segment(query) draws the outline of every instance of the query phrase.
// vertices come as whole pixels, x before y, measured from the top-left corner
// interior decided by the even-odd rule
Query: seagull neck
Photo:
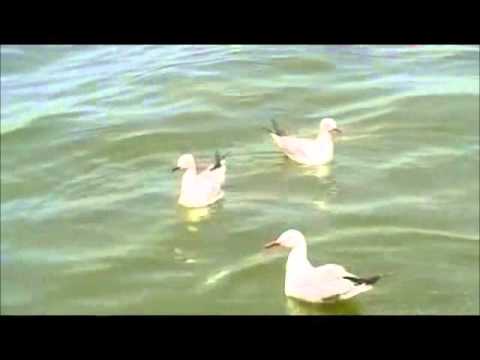
[[[331,133],[327,130],[321,130],[318,136],[317,137],[317,141],[322,142],[332,142],[332,137]]]
[[[192,167],[187,169],[184,174],[182,178],[182,183],[184,184],[194,180],[197,175],[196,167],[194,166]]]
[[[298,245],[291,250],[288,257],[287,264],[287,269],[293,270],[291,269],[297,270],[305,268],[309,268],[312,266],[308,260],[307,255],[307,247],[306,243],[302,243],[304,244]]]

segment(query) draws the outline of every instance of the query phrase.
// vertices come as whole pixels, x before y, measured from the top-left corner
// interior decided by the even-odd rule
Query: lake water
[[[1,314],[479,314],[479,46],[14,46],[1,46]],[[375,289],[344,303],[329,306],[307,305],[284,298],[283,283],[287,252],[263,250],[263,245],[290,227],[301,230],[307,238],[312,264],[337,263],[360,275],[384,274]],[[180,154],[191,152],[201,161],[211,161],[215,150],[230,151],[224,200],[207,209],[186,210],[176,204],[181,176],[170,172]],[[268,134],[260,128],[274,118],[292,133],[315,137],[321,117],[332,116],[345,133],[336,137],[336,160],[330,165],[314,169],[304,168],[285,159],[275,149]]]

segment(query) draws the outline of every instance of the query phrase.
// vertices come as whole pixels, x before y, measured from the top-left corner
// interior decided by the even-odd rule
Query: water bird
[[[294,161],[304,165],[314,166],[327,164],[333,160],[334,152],[333,132],[342,133],[342,130],[338,128],[335,120],[331,118],[325,118],[320,121],[319,132],[318,136],[314,139],[307,139],[289,135],[286,131],[280,128],[276,121],[272,119],[272,128],[265,128],[271,135],[274,142],[287,157]]]
[[[284,287],[285,296],[310,303],[326,303],[349,299],[361,293],[371,290],[373,286],[380,278],[380,276],[365,277],[359,277],[346,271],[345,267],[335,264],[328,264],[316,267],[312,266],[307,257],[307,244],[304,236],[299,230],[291,229],[284,232],[275,240],[266,244],[264,248],[271,248],[277,246],[281,246],[290,249],[286,266],[286,271]]]
[[[206,167],[197,167],[195,160],[192,154],[184,154],[179,157],[177,162],[177,166],[172,169],[172,172],[179,170],[186,170],[182,177],[180,193],[178,203],[183,206],[191,208],[205,207],[223,198],[224,194],[221,186],[225,183],[226,175],[226,159],[227,154],[222,155],[216,150],[214,162]]]

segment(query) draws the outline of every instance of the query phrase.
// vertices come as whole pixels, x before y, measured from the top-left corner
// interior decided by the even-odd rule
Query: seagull
[[[217,151],[215,154],[215,162],[207,167],[197,169],[196,163],[192,154],[184,154],[180,156],[177,162],[177,166],[172,169],[172,172],[179,170],[185,170],[182,179],[180,195],[178,201],[180,205],[191,208],[205,207],[223,198],[224,194],[221,186],[225,183],[226,173],[226,163],[225,159],[226,155],[221,156]]]
[[[304,139],[289,135],[279,127],[275,120],[271,120],[273,127],[272,129],[266,128],[270,133],[274,142],[287,157],[301,164],[305,165],[314,166],[326,164],[333,160],[334,152],[334,145],[332,136],[332,132],[343,132],[338,128],[334,119],[330,118],[323,118],[320,123],[320,130],[316,139]]]
[[[265,248],[270,248],[276,246],[282,246],[291,249],[287,260],[284,290],[286,296],[295,299],[311,303],[319,303],[332,302],[349,299],[359,294],[372,289],[374,284],[380,279],[380,276],[374,276],[367,278],[361,278],[346,271],[344,267],[336,264],[328,264],[317,267],[312,266],[307,257],[307,245],[304,235],[299,231],[294,229],[290,229],[281,234],[277,239],[265,245]]]

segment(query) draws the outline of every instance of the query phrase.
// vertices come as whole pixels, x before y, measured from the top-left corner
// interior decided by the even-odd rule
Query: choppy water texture
[[[479,46],[1,46],[1,309],[3,314],[479,314]],[[311,261],[315,264],[336,262],[361,275],[386,274],[375,289],[347,303],[330,306],[313,306],[287,300],[282,293],[286,252],[262,250],[263,244],[292,226],[306,233]],[[208,210],[186,210],[175,205],[180,176],[169,172],[180,153],[191,152],[203,161],[211,159],[215,150],[230,151],[225,199]],[[321,116],[333,116],[345,133],[337,138],[336,159],[332,165],[318,169],[304,169],[279,156],[262,127],[273,117],[291,131],[307,136],[315,135]]]

